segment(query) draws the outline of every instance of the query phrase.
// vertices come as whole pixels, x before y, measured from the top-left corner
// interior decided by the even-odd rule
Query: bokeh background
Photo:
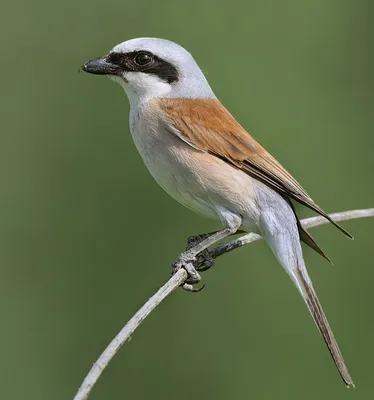
[[[95,359],[134,312],[168,279],[171,261],[183,250],[187,236],[217,229],[217,223],[198,217],[169,198],[151,178],[134,147],[128,129],[128,103],[121,89],[106,78],[76,73],[79,66],[88,59],[105,54],[114,44],[138,36],[164,37],[180,43],[193,53],[217,94],[238,120],[298,178],[318,203],[328,212],[374,206],[373,111],[373,67],[370,63],[371,50],[369,1],[359,0],[244,0],[137,1],[99,0],[32,1],[20,0],[1,4],[0,169],[0,319],[0,399],[71,399]],[[331,225],[313,229],[313,235],[334,261],[334,268],[308,249],[304,249],[308,267],[358,388],[348,390],[343,386],[325,347],[299,295],[264,243],[252,244],[220,259],[216,268],[203,275],[207,288],[197,295],[177,290],[147,319],[106,370],[92,394],[92,399],[187,399],[367,399],[373,397],[374,218],[343,223],[357,239],[350,243]]]

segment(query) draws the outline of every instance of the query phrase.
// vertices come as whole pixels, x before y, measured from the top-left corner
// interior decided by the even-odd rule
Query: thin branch
[[[237,239],[227,243],[221,245],[211,251],[210,255],[212,258],[216,258],[237,248],[255,241],[262,239],[260,235],[254,233],[250,233]],[[347,220],[363,218],[374,216],[374,208],[367,209],[353,210],[335,213],[329,215],[333,220],[337,222]],[[303,227],[308,228],[330,223],[328,220],[321,216],[315,216],[317,217],[306,218],[301,221]]]
[[[186,281],[187,277],[187,273],[185,269],[181,269],[167,281],[165,285],[160,288],[136,313],[128,322],[107,347],[93,366],[81,386],[74,398],[74,400],[80,400],[87,399],[94,385],[97,381],[105,368],[124,343],[130,339],[131,335],[145,318],[174,290]]]
[[[100,356],[87,375],[73,400],[83,400],[87,399],[92,389],[111,360],[125,342],[128,341],[131,335],[138,327],[141,323],[163,300],[177,288],[186,282],[188,275],[185,269],[180,269],[177,273],[172,276],[137,312],[122,329],[112,341]],[[258,234],[251,233],[242,237],[217,247],[210,252],[211,258],[216,258],[226,253],[249,243],[262,239]],[[374,216],[374,208],[369,209],[354,210],[330,214],[331,219],[337,221],[349,220]],[[308,218],[301,221],[303,226],[307,228],[313,227],[329,223],[324,217],[319,216]]]

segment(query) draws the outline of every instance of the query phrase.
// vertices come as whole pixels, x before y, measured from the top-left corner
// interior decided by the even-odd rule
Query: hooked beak
[[[99,75],[121,75],[122,70],[119,66],[111,63],[106,60],[106,57],[97,57],[83,64],[81,67],[82,70],[88,73]]]

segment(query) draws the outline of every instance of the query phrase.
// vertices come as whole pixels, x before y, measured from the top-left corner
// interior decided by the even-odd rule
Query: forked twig
[[[107,347],[94,364],[83,382],[73,400],[83,400],[87,399],[93,387],[100,377],[103,371],[120,348],[130,337],[132,333],[136,330],[141,323],[163,300],[177,288],[185,283],[188,276],[185,269],[181,269],[169,279],[136,313],[127,323]],[[210,251],[211,258],[217,258],[222,255],[237,248],[263,238],[259,234],[250,233],[228,243],[221,245]],[[369,209],[353,210],[330,214],[331,218],[336,221],[340,221],[347,220],[370,217],[374,216],[374,208]],[[329,223],[324,217],[319,216],[315,217],[309,218],[300,221],[305,228],[309,228]]]

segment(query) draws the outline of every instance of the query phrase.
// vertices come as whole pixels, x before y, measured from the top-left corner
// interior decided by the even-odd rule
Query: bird
[[[303,188],[284,167],[247,132],[217,98],[202,71],[193,57],[185,48],[169,40],[156,38],[134,38],[114,46],[106,55],[86,61],[80,68],[87,73],[107,76],[121,85],[127,95],[130,106],[129,121],[132,138],[146,166],[157,183],[175,200],[198,214],[218,220],[222,223],[222,229],[207,235],[196,245],[182,253],[175,265],[177,269],[186,266],[201,252],[218,241],[236,233],[256,231],[260,233],[299,291],[317,326],[326,344],[342,380],[348,387],[354,384],[306,268],[301,245],[302,241],[325,258],[329,259],[302,225],[295,211],[292,201],[304,205],[327,219],[346,236],[352,239],[351,235],[316,204]]]

